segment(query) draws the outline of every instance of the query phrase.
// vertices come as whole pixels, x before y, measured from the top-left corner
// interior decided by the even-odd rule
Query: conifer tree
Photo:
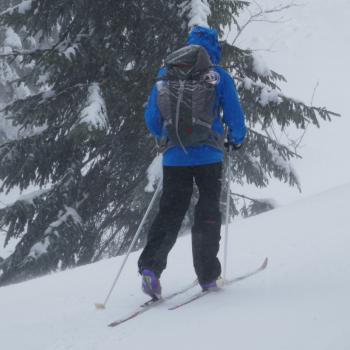
[[[14,253],[1,264],[0,284],[14,282],[60,268],[66,268],[123,252],[130,242],[151,195],[144,191],[147,181],[146,171],[156,154],[154,139],[147,132],[143,118],[144,106],[158,70],[167,54],[184,45],[191,25],[207,23],[221,33],[248,3],[243,1],[223,0],[84,0],[25,0],[0,14],[0,25],[10,27],[15,31],[26,28],[27,36],[35,39],[36,48],[18,50],[1,56],[2,60],[21,56],[23,64],[34,61],[32,70],[21,77],[20,82],[36,87],[36,91],[7,105],[4,112],[14,125],[26,130],[35,130],[20,138],[6,143],[0,147],[0,169],[1,191],[9,191],[17,186],[24,191],[31,184],[41,189],[0,210],[0,229],[7,229],[7,241],[13,238],[20,239]],[[251,52],[242,50],[223,41],[223,63],[236,78],[250,131],[244,150],[234,163],[235,177],[260,187],[268,185],[270,176],[297,186],[299,182],[287,163],[296,154],[263,132],[273,123],[283,128],[291,124],[303,128],[308,120],[318,125],[318,118],[328,119],[333,114],[325,109],[311,107],[284,96],[276,85],[285,78],[275,72],[259,69]],[[264,209],[254,202],[245,212],[255,213]]]
[[[21,28],[18,33],[14,31],[12,27],[4,27],[0,27],[0,55],[8,55],[6,59],[0,60],[0,111],[2,110],[5,105],[16,99],[27,97],[30,93],[29,87],[23,82],[18,82],[19,77],[30,70],[30,64],[23,65],[19,62],[23,59],[19,56],[13,58],[10,54],[14,51],[32,47],[33,42],[25,38],[24,28]],[[0,145],[7,140],[15,138],[17,135],[18,130],[11,125],[6,119],[4,113],[0,112]],[[21,1],[15,0],[5,0],[0,3],[0,12],[1,12]]]

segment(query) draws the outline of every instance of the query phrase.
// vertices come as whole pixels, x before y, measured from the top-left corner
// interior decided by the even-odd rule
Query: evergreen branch
[[[144,178],[144,174],[139,174],[135,179],[134,183],[123,191],[118,193],[118,197],[121,202],[126,201],[130,194],[136,191],[142,182]],[[110,213],[109,217],[104,220],[101,224],[98,229],[99,232],[102,232],[114,222],[118,222],[118,217],[123,218],[124,212],[118,213],[118,208],[114,208],[114,210]],[[121,229],[116,229],[110,236],[102,245],[95,254],[94,261],[99,260],[105,250],[115,238],[120,230]]]
[[[71,41],[67,42],[66,40],[69,34],[69,30],[67,30],[67,31],[59,41],[55,44],[49,48],[45,48],[32,50],[18,50],[12,49],[12,51],[8,53],[4,54],[4,53],[0,54],[0,59],[5,59],[11,57],[16,57],[20,56],[36,58],[40,57],[45,54],[50,53],[57,53],[57,52],[62,44],[66,44],[66,47],[77,45],[81,42],[79,41],[74,41],[76,42]],[[79,38],[87,36],[87,35],[80,34],[76,36]]]
[[[17,12],[19,12],[20,6],[22,4],[17,4],[17,5],[10,7],[6,9],[1,12],[0,13],[0,18],[6,15],[12,15],[15,10],[17,10]]]
[[[29,99],[40,98],[43,100],[50,102],[54,102],[58,97],[68,94],[72,92],[72,90],[84,88],[90,85],[91,83],[92,82],[87,82],[85,83],[77,83],[73,85],[67,87],[63,89],[56,93],[54,93],[54,89],[48,91],[40,92],[36,94],[33,94],[22,100],[16,100],[13,102],[7,105],[0,110],[0,113],[6,112],[10,110],[19,103],[20,103]],[[52,94],[51,96],[46,97],[46,96]]]
[[[323,107],[307,106],[304,102],[300,101],[281,93],[282,92],[276,91],[276,95],[283,100],[289,101],[295,104],[299,105],[305,109],[307,109],[312,110],[317,112],[321,115],[325,115],[337,117],[341,117],[340,113],[333,112]],[[265,88],[269,89],[270,87],[264,84],[259,82],[259,83],[255,82],[250,79],[249,82],[250,85],[261,90]],[[246,81],[246,79],[239,77],[241,76],[234,75],[233,77],[244,85]]]
[[[277,84],[271,81],[268,81],[268,86],[266,81],[265,83],[262,82],[258,83],[249,78],[243,78],[237,75],[232,75],[234,79],[243,83],[247,80],[244,79],[250,79],[249,82],[255,87],[261,88],[261,89],[265,87],[268,88],[272,88],[277,90],[280,91],[280,89]],[[234,66],[227,66],[223,68],[233,69],[236,67]],[[272,71],[271,72],[272,75],[276,74],[278,74]],[[260,80],[263,77],[259,77]]]
[[[285,150],[288,154],[292,155],[297,158],[302,159],[302,157],[298,154],[292,151],[286,146],[279,143],[273,139],[262,134],[250,128],[248,128],[249,132],[257,136],[265,139],[270,143],[274,144],[276,148],[279,148]]]
[[[67,39],[73,28],[73,27],[77,21],[77,16],[71,20],[71,21],[64,33],[60,37],[54,45],[49,48],[38,49],[34,50],[14,50],[10,53],[4,54],[0,54],[0,59],[6,59],[10,57],[14,60],[18,57],[22,56],[25,57],[30,57],[37,60],[34,69],[29,73],[9,83],[10,84],[17,83],[23,81],[25,81],[34,75],[36,71],[40,69],[42,62],[53,54],[57,54],[60,46],[64,43],[66,44],[66,47],[74,45],[78,45],[79,41],[75,42],[71,41],[67,43]],[[80,33],[74,38],[80,38],[86,36]],[[87,19],[84,20],[87,21]]]
[[[264,201],[257,199],[252,198],[242,194],[239,194],[235,192],[230,191],[231,196],[234,196],[249,200],[250,201],[257,203],[264,203]]]
[[[267,199],[255,199],[241,194],[230,192],[231,196],[237,197],[243,199],[244,203],[243,207],[240,210],[242,216],[244,217],[248,217],[262,213],[270,210],[275,209],[276,205],[271,200]],[[250,204],[247,208],[247,206],[245,202],[247,199],[250,203]]]
[[[275,71],[269,70],[266,75],[262,75],[256,72],[255,65],[255,59],[252,54],[252,50],[243,50],[231,45],[226,42],[222,42],[223,54],[224,59],[223,62],[222,67],[231,71],[234,70],[238,79],[243,79],[249,77],[251,81],[255,81],[259,80],[263,83],[276,90],[281,90],[274,81],[278,81],[287,82],[283,75],[276,73]]]
[[[17,50],[13,50],[9,53],[4,54],[0,54],[0,58],[4,58],[5,59],[11,57],[15,57],[15,58],[19,56],[27,56],[35,58],[47,52],[49,52],[53,50],[53,48],[47,48],[49,49],[45,49],[27,50],[20,50],[22,51]]]

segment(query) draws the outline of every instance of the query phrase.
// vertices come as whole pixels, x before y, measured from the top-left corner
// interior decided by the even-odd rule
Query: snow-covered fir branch
[[[207,0],[192,0],[191,3],[191,10],[189,16],[189,27],[192,27],[196,25],[207,27],[208,27],[208,17],[210,16],[211,12]]]
[[[27,12],[31,10],[32,4],[32,0],[23,0],[22,2],[15,6],[13,6],[1,12],[0,11],[0,16],[7,15],[12,15],[15,13],[17,13],[23,15]]]
[[[98,83],[93,83],[89,86],[86,106],[82,111],[79,119],[79,123],[86,123],[90,128],[105,129],[108,127],[108,120],[105,101],[104,100],[101,93],[101,90]]]

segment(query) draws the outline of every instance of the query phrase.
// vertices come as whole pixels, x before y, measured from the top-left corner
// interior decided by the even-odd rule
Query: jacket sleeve
[[[155,85],[152,90],[151,94],[148,100],[147,106],[145,112],[145,119],[147,127],[152,134],[158,138],[161,138],[162,134],[163,124],[163,122],[159,108],[157,104],[157,89],[156,85]]]
[[[157,104],[157,94],[158,94],[156,85],[154,85],[149,98],[145,112],[145,120],[147,127],[151,133],[159,139],[163,136],[163,119],[159,108]],[[159,72],[157,77],[165,76],[165,69],[161,68]]]
[[[243,143],[246,135],[247,131],[245,124],[245,119],[244,114],[238,95],[233,78],[225,71],[222,72],[221,77],[223,80],[221,99],[221,106],[223,110],[224,122],[229,126],[229,132],[228,137],[230,142],[234,143],[239,145]]]

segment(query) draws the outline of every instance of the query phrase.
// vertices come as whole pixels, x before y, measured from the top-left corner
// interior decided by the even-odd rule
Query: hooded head
[[[221,46],[218,39],[218,34],[215,29],[211,29],[204,27],[199,26],[195,26],[190,33],[186,44],[192,45],[191,44],[203,46],[207,51],[210,57],[213,64],[219,64],[221,57]]]

